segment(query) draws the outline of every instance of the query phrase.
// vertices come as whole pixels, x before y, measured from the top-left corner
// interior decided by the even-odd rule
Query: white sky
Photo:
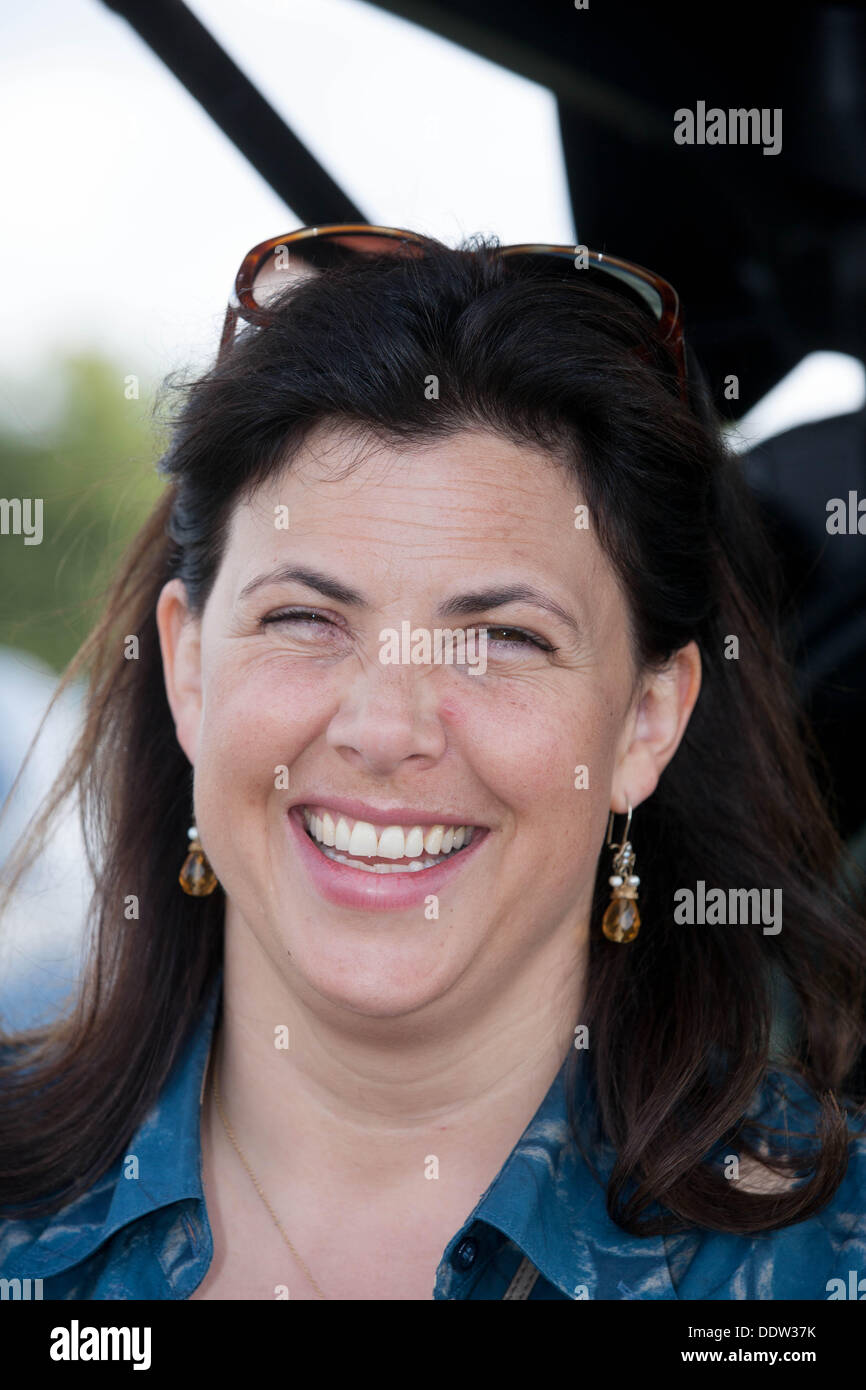
[[[0,344],[0,372],[17,374],[42,366],[49,348],[95,344],[120,355],[124,367],[146,379],[192,360],[207,362],[215,350],[232,278],[250,246],[301,224],[128,25],[94,0],[30,0],[26,6],[7,8],[0,23],[0,124],[6,133],[2,151],[3,185],[18,195],[8,199],[0,231],[2,263],[16,268],[4,285],[6,329]],[[192,7],[371,220],[432,232],[453,244],[463,234],[494,230],[506,241],[536,238],[574,241],[552,93],[355,0],[196,0]],[[173,249],[178,243],[189,248],[182,262]]]
[[[257,242],[300,224],[128,25],[96,0],[29,0],[26,5],[6,7],[0,19],[0,170],[7,195],[0,229],[5,331],[0,338],[0,414],[35,429],[52,404],[52,354],[95,346],[116,357],[124,374],[137,373],[145,391],[173,369],[212,360],[233,275],[244,253]],[[433,233],[452,244],[474,232],[495,232],[503,242],[535,239],[573,243],[577,238],[568,201],[553,93],[359,0],[192,0],[191,6],[370,219]],[[865,396],[863,367],[851,360],[823,353],[815,375],[810,364],[748,425],[750,441],[806,419],[857,407]],[[174,248],[188,247],[182,262]]]

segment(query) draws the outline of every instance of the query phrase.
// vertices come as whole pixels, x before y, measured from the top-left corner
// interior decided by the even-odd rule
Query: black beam
[[[365,222],[369,220],[332,178],[202,24],[180,0],[102,0],[106,7],[122,16],[172,72],[232,142],[306,226],[331,222]]]

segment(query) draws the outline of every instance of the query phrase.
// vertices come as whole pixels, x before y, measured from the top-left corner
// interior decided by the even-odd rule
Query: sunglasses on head
[[[423,256],[429,243],[425,236],[403,229],[362,224],[331,224],[319,227],[305,227],[261,243],[248,252],[240,266],[226,313],[217,362],[226,358],[233,344],[239,318],[262,325],[267,322],[266,303],[292,280],[315,275],[346,264],[363,255]],[[659,338],[667,347],[675,365],[682,399],[687,400],[687,376],[679,295],[667,281],[640,265],[585,248],[543,244],[517,244],[495,248],[494,254],[508,258],[515,270],[560,268],[565,275],[583,274],[624,294],[651,315],[656,324]]]

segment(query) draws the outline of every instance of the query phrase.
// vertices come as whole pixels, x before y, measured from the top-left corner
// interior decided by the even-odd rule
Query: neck
[[[585,932],[577,933],[573,922],[552,934],[532,956],[480,985],[465,976],[445,997],[399,1017],[359,1015],[321,998],[286,967],[277,969],[246,924],[230,911],[227,917],[222,1019],[211,1050],[209,1077],[216,1070],[224,1112],[261,1183],[349,1186],[356,1195],[414,1191],[431,1154],[453,1180],[479,1192],[488,1185],[534,1115],[571,1046],[583,996]]]

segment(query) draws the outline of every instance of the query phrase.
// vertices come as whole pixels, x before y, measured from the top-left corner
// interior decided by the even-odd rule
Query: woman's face
[[[234,511],[222,561],[200,622],[188,616],[181,582],[167,584],[157,608],[167,684],[179,740],[195,769],[195,817],[204,846],[228,898],[228,928],[245,925],[284,977],[356,1013],[390,1017],[415,1010],[454,989],[500,989],[533,958],[574,957],[583,942],[609,811],[641,803],[675,750],[698,691],[697,651],[688,647],[667,673],[639,679],[630,652],[626,604],[593,529],[575,525],[583,499],[572,477],[546,455],[475,430],[423,447],[372,450],[349,472],[359,441],[319,427],[296,462]],[[436,825],[475,827],[468,842],[443,859]],[[459,630],[475,638],[465,654],[440,634]],[[305,811],[316,815],[321,848],[308,835]],[[430,635],[429,652],[418,645],[419,629]],[[640,834],[633,836],[640,874]]]

